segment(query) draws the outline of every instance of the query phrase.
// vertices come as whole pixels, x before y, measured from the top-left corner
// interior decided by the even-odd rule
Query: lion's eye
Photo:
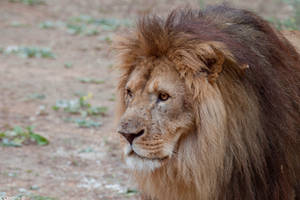
[[[126,92],[127,96],[131,98],[133,95],[132,91],[130,89],[126,89]]]
[[[158,100],[164,101],[168,100],[170,96],[166,93],[160,93],[158,97],[160,99]]]

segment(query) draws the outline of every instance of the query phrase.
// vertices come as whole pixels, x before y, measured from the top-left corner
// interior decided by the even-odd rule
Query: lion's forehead
[[[152,70],[147,67],[135,67],[135,68],[131,73],[129,76],[128,83],[127,81],[126,87],[132,89],[130,90],[136,91],[144,88],[146,84],[147,83]]]
[[[131,73],[127,82],[126,87],[130,88],[134,91],[142,90],[150,93],[160,91],[174,91],[178,89],[179,85],[182,85],[182,82],[175,68],[168,63],[162,61],[157,63],[156,65],[153,64],[149,66],[136,66],[134,70]]]

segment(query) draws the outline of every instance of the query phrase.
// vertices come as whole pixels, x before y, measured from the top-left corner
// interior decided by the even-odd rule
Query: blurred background
[[[129,176],[124,165],[121,161],[121,153],[118,136],[114,130],[115,87],[118,75],[113,70],[114,62],[114,54],[110,48],[114,35],[121,34],[134,26],[136,19],[140,16],[154,12],[161,15],[165,15],[173,8],[188,6],[195,8],[202,8],[209,4],[217,3],[222,1],[204,0],[189,0],[185,1],[175,0],[30,0],[0,0],[0,197],[14,197],[11,199],[54,200],[63,199],[82,200],[98,199],[109,200],[138,199],[139,195],[134,184],[130,183]],[[300,26],[300,0],[231,0],[231,4],[236,7],[252,10],[271,22],[277,29],[290,30],[297,30]]]

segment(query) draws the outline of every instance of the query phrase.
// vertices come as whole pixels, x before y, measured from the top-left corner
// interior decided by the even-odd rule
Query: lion
[[[284,36],[273,28],[264,20],[251,12],[222,5],[208,7],[202,11],[187,9],[175,9],[165,19],[154,15],[143,17],[134,31],[118,40],[116,47],[120,54],[118,68],[121,74],[118,86],[118,132],[124,145],[124,159],[142,194],[142,199],[163,200],[287,200],[300,199],[300,57],[296,50]]]

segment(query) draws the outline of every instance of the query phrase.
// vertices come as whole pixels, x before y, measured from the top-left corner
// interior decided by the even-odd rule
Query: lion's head
[[[127,141],[125,149],[126,161],[131,168],[142,170],[152,170],[160,166],[166,160],[172,157],[173,153],[177,151],[176,147],[181,136],[188,133],[195,126],[194,116],[192,108],[192,96],[186,91],[184,82],[180,77],[173,64],[166,58],[158,59],[145,59],[139,63],[135,63],[135,67],[129,75],[125,85],[121,86],[126,109],[121,118],[118,130],[124,137]]]
[[[290,199],[296,194],[299,174],[299,155],[291,156],[291,154],[300,154],[299,148],[300,92],[299,86],[300,70],[293,65],[299,65],[299,56],[295,50],[283,36],[276,32],[263,20],[250,12],[217,5],[202,12],[187,10],[175,10],[165,20],[156,16],[142,18],[139,23],[136,32],[120,39],[117,46],[121,55],[119,68],[122,74],[119,83],[119,121],[118,132],[123,136],[125,161],[135,175],[140,188],[148,196],[159,200],[176,199],[267,199],[271,196],[280,199]]]

